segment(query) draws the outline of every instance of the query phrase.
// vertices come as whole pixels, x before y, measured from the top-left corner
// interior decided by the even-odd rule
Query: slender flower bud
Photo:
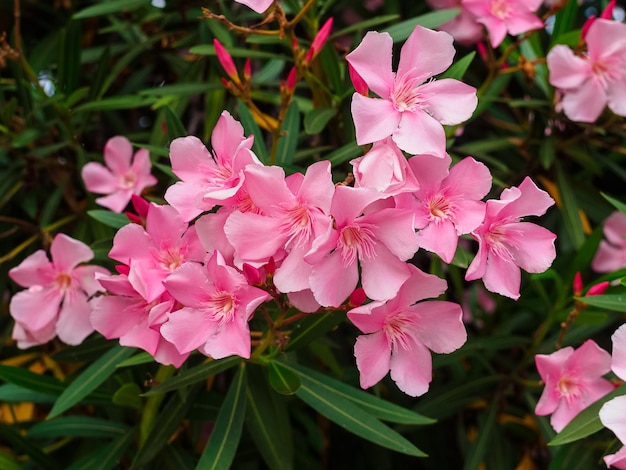
[[[237,70],[232,58],[220,42],[216,38],[213,41],[216,53],[218,60],[228,75],[233,81],[238,82],[239,80]]]
[[[261,285],[263,281],[263,277],[261,271],[248,263],[244,263],[242,267],[243,272],[244,276],[250,285]]]
[[[587,33],[589,29],[593,23],[595,21],[596,17],[595,15],[591,15],[585,22],[582,27],[581,30],[581,40],[585,40]]]
[[[292,93],[295,88],[297,81],[297,72],[295,67],[292,67],[287,77],[286,84],[286,91]]]
[[[610,285],[609,281],[604,281],[593,286],[587,291],[586,296],[596,296],[601,295],[607,290]]]
[[[578,271],[575,275],[573,282],[573,290],[574,296],[579,296],[582,294],[583,286],[582,276],[581,275]]]
[[[600,18],[611,20],[613,17],[613,9],[615,8],[616,4],[616,0],[610,0],[606,7],[605,8],[602,12],[600,16]]]
[[[127,265],[117,265],[116,264],[115,269],[119,274],[128,276],[127,275],[130,273],[130,267]]]
[[[131,201],[133,206],[139,217],[141,217],[144,221],[147,217],[148,211],[150,207],[150,203],[145,199],[140,196],[132,194]]]
[[[367,97],[369,91],[368,86],[361,76],[356,72],[350,63],[348,63],[349,76],[357,93]]]
[[[251,62],[249,58],[247,58],[243,69],[244,80],[246,81],[250,81],[251,75]]]
[[[364,304],[367,299],[367,297],[363,288],[359,287],[353,291],[349,298],[349,303],[347,304],[351,307],[358,307]]]
[[[306,62],[311,62],[319,53],[327,41],[332,27],[333,22],[333,18],[329,18],[319,30],[312,43],[310,48],[307,52],[305,59]]]

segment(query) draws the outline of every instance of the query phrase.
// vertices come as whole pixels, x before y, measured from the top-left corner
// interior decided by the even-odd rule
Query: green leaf
[[[560,165],[557,165],[557,182],[562,206],[561,209],[567,232],[569,235],[575,248],[578,249],[584,244],[585,236],[574,191],[571,188],[569,181]]]
[[[601,193],[602,196],[618,210],[621,212],[626,214],[626,204],[612,197],[607,195],[608,194]]]
[[[419,25],[431,29],[435,28],[455,18],[460,13],[460,9],[444,9],[422,15],[396,24],[384,30],[392,36],[394,42],[397,42],[406,40],[418,24]]]
[[[115,96],[95,101],[91,101],[78,106],[72,111],[75,113],[80,113],[88,111],[101,111],[125,109],[131,109],[143,107],[148,107],[155,102],[156,97],[140,95],[127,95],[125,96]]]
[[[470,448],[463,470],[478,470],[493,440],[492,437],[497,415],[497,410],[499,406],[499,400],[494,399],[491,403],[484,421],[480,425],[476,440],[475,440]]]
[[[243,361],[240,356],[231,356],[226,358],[218,360],[212,360],[186,370],[166,381],[151,388],[142,396],[147,396],[159,394],[189,386],[205,380],[209,377],[233,367]]]
[[[4,452],[0,450],[0,467],[4,470],[23,470],[23,467],[19,463]]]
[[[288,351],[300,348],[319,338],[335,327],[340,323],[345,320],[345,314],[334,311],[326,313],[311,315],[306,318],[297,325],[291,335],[290,340],[284,350]]]
[[[555,16],[555,20],[551,40],[551,46],[562,43],[560,41],[562,35],[571,31],[576,19],[578,7],[578,0],[569,0],[564,7],[559,10]]]
[[[459,80],[461,80],[474,58],[477,52],[472,51],[461,59],[455,62],[444,72],[439,76],[439,79],[448,78]]]
[[[359,146],[353,142],[343,146],[327,155],[326,154],[326,159],[330,161],[332,166],[334,167],[342,164],[349,160],[363,155],[363,149]]]
[[[313,383],[320,389],[327,389],[329,394],[339,395],[357,405],[372,415],[382,420],[400,424],[411,425],[425,425],[435,423],[436,421],[405,408],[392,403],[364,391],[356,388],[308,368],[294,363],[280,363],[280,367],[290,370],[298,375],[303,383]]]
[[[129,430],[128,426],[122,423],[89,417],[75,416],[59,417],[49,421],[39,422],[30,428],[27,435],[30,438],[55,438],[67,436],[90,437],[110,438],[122,435]]]
[[[53,354],[52,357],[56,362],[68,363],[85,362],[92,362],[102,356],[105,352],[109,350],[111,346],[111,342],[100,336],[95,336],[82,342],[80,345],[67,347]],[[105,213],[112,213],[109,211],[101,211]]]
[[[196,468],[198,470],[206,470],[229,469],[235,456],[241,435],[246,409],[246,393],[247,377],[245,371],[244,363],[242,363],[237,372],[231,384],[212,431],[210,437]]]
[[[227,50],[230,55],[235,58],[266,59],[278,59],[288,61],[294,61],[290,57],[280,54],[268,52],[262,50],[248,49],[244,48],[228,47]],[[216,56],[215,47],[212,45],[205,44],[191,47],[189,51],[192,54]]]
[[[121,368],[150,363],[154,363],[155,361],[154,357],[149,353],[145,351],[141,351],[128,359],[118,364],[116,368]]]
[[[130,223],[129,219],[122,213],[116,213],[106,210],[90,210],[86,213],[94,219],[108,226],[113,228],[118,229]]]
[[[66,27],[61,30],[60,35],[60,40],[57,63],[58,73],[57,82],[62,92],[67,96],[76,90],[79,84],[80,75],[81,35],[81,25],[79,21],[69,21]]]
[[[121,406],[125,406],[129,407],[134,408],[141,411],[142,407],[142,401],[140,397],[142,391],[139,386],[135,383],[125,383],[114,394],[112,399],[113,403]]]
[[[58,393],[54,395],[36,392],[12,383],[8,383],[0,386],[0,402],[9,403],[15,403],[28,402],[46,404],[53,403],[62,389],[61,385]]]
[[[337,113],[337,108],[316,108],[306,113],[304,117],[304,127],[306,134],[313,135],[321,133],[328,123]]]
[[[252,365],[247,366],[248,380],[247,395],[246,426],[268,468],[280,470],[289,470],[293,469],[294,449],[291,428],[287,409],[288,401],[273,391],[269,384],[264,368]]]
[[[345,398],[341,392],[307,376],[301,375],[301,386],[296,393],[298,397],[324,416],[352,433],[381,446],[409,455],[424,457],[427,455],[401,435],[380,421],[362,408]],[[289,367],[285,364],[277,363],[277,367]]]
[[[53,377],[34,373],[24,368],[0,365],[0,379],[27,389],[46,394],[53,395],[58,395],[65,389],[60,381]]]
[[[100,447],[100,448],[83,459],[66,468],[66,470],[111,470],[117,468],[120,460],[127,448],[131,445],[135,438],[135,430],[134,428],[112,442]]]
[[[0,423],[0,440],[12,450],[17,453],[22,453],[28,455],[40,468],[54,470],[60,469],[62,468],[53,456],[45,453],[28,438],[24,437],[9,426],[3,423]]]
[[[297,375],[293,372],[283,367],[277,366],[275,361],[271,361],[268,366],[269,372],[269,378],[270,384],[275,391],[283,395],[291,395],[296,393],[301,384]]]
[[[238,101],[238,107],[240,120],[247,136],[254,135],[254,142],[252,148],[253,151],[262,162],[266,164],[269,162],[266,148],[263,142],[264,138],[263,134],[253,117],[250,111],[242,101]]]
[[[597,307],[604,308],[608,310],[616,311],[621,312],[626,312],[626,294],[610,294],[608,295],[588,296],[580,297],[576,297],[576,300],[580,301],[592,306]]]
[[[300,124],[300,117],[297,103],[293,100],[288,109],[285,118],[282,124],[280,135],[277,146],[277,150],[275,158],[275,164],[283,167],[290,165],[293,161],[297,146]]]
[[[50,412],[47,419],[57,416],[78,403],[93,391],[107,379],[116,369],[117,364],[128,357],[136,351],[132,348],[126,348],[115,344],[110,350],[84,370],[63,392],[57,399]]]
[[[83,9],[73,15],[72,19],[81,19],[88,18],[116,13],[128,10],[132,10],[142,6],[150,4],[150,0],[110,0],[108,1],[99,3]]]
[[[182,137],[188,135],[187,131],[184,126],[180,119],[173,110],[168,106],[164,107],[166,121],[167,131],[168,136],[171,141],[178,137]]]
[[[360,31],[373,29],[375,27],[381,24],[390,23],[394,22],[400,18],[400,15],[396,14],[391,14],[379,16],[356,23],[337,31],[335,31],[330,35],[330,39],[341,37]]]
[[[599,412],[602,406],[608,401],[619,396],[626,395],[626,386],[621,386],[590,405],[582,411],[557,434],[548,444],[550,446],[557,446],[573,442],[590,435],[600,430],[604,427],[599,418]]]

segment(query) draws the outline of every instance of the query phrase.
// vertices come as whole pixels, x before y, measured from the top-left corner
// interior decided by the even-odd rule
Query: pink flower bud
[[[286,84],[286,89],[288,92],[292,92],[295,88],[297,81],[297,72],[295,67],[292,67],[287,77]]]
[[[265,266],[265,270],[267,275],[272,275],[275,273],[276,269],[276,265],[275,261],[273,257],[270,257],[269,261],[268,262]]]
[[[333,18],[329,18],[319,30],[313,41],[309,50],[306,55],[305,60],[308,62],[312,61],[319,53],[327,41],[332,27],[333,22]]]
[[[588,31],[591,26],[595,20],[596,19],[595,15],[591,15],[585,22],[582,27],[581,32],[581,39],[585,40]]]
[[[239,79],[236,67],[231,56],[217,39],[214,39],[213,41],[215,48],[216,53],[218,60],[226,72],[229,77],[233,80],[237,82]]]
[[[579,296],[582,294],[583,286],[582,276],[581,275],[578,271],[575,275],[573,282],[573,290],[574,296]]]
[[[117,265],[116,264],[115,269],[119,274],[128,276],[128,275],[130,272],[130,267],[127,265]]]
[[[367,297],[363,288],[359,287],[353,291],[349,298],[349,306],[352,307],[358,307],[362,305],[367,299]]]
[[[611,20],[613,17],[613,9],[615,8],[616,4],[616,0],[610,0],[606,7],[602,12],[600,16],[600,18]]]
[[[586,296],[596,296],[601,295],[607,290],[610,285],[609,281],[604,281],[593,286],[587,291]]]
[[[132,195],[131,200],[133,206],[139,217],[145,220],[147,216],[150,205],[150,203],[146,200],[140,196],[136,195]]]
[[[352,82],[356,92],[364,96],[368,96],[368,87],[366,83],[363,79],[354,69],[350,63],[348,63],[349,76]]]
[[[249,58],[245,62],[243,70],[244,79],[247,81],[249,81],[251,77],[251,62]]]
[[[264,279],[260,270],[251,265],[245,262],[242,267],[243,273],[247,281],[252,285],[261,285]]]

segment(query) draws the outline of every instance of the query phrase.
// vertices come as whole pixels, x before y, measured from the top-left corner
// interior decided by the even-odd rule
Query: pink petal
[[[167,205],[159,205],[152,203],[149,207],[148,214],[146,220],[146,231],[151,237],[156,248],[175,246],[179,245],[182,237],[188,228],[188,224],[184,222],[175,208]]]
[[[548,415],[554,412],[557,408],[561,399],[561,395],[557,387],[557,383],[565,369],[566,365],[574,351],[573,347],[566,347],[548,355],[543,355],[539,354],[535,356],[535,363],[540,376],[545,384],[542,394],[536,406],[535,413],[540,416]]]
[[[356,262],[345,267],[340,251],[336,250],[323,259],[320,263],[314,265],[309,282],[316,300],[323,306],[327,306],[338,307],[344,300],[348,298],[356,286],[359,278],[357,264]]]
[[[594,402],[610,392],[614,389],[613,385],[606,379],[598,378],[596,380],[588,382],[584,384],[584,392],[580,398],[575,400],[562,399],[558,408],[553,414],[551,418],[551,424],[558,433],[575,417],[584,409]]]
[[[131,199],[133,193],[133,189],[131,188],[129,189],[118,189],[113,193],[107,196],[103,197],[96,198],[95,201],[98,204],[109,209],[114,212],[121,213],[126,207]]]
[[[611,338],[613,344],[611,368],[616,375],[623,380],[626,380],[626,324],[622,324],[614,333]]]
[[[379,244],[376,248],[376,258],[370,259],[360,260],[361,268],[361,280],[363,288],[367,296],[374,300],[386,300],[395,297],[403,283],[410,277],[410,271],[407,264],[400,260],[386,248]]]
[[[594,21],[589,29],[585,38],[588,45],[589,56],[593,60],[603,59],[614,55],[622,59],[625,58],[624,51],[624,47],[626,44],[626,24],[615,21],[599,18]]]
[[[401,114],[401,119],[397,129],[393,134],[392,138],[397,145],[403,150],[413,155],[422,154],[428,154],[441,157],[445,156],[446,148],[446,137],[442,126],[439,122],[424,111],[420,110],[413,111],[406,111]],[[380,113],[377,118],[381,119]]]
[[[487,268],[483,277],[484,286],[490,291],[517,300],[520,295],[519,291],[521,282],[521,273],[519,267],[512,262],[504,259],[491,252],[487,260]]]
[[[95,330],[90,321],[90,308],[85,294],[79,290],[73,290],[66,293],[59,316],[56,327],[58,337],[65,343],[71,345],[78,345],[90,334]]]
[[[615,210],[604,222],[603,227],[604,234],[608,241],[617,246],[623,245],[626,246],[625,239],[626,241],[626,214]]]
[[[193,351],[206,343],[207,339],[216,333],[217,325],[206,313],[200,310],[185,307],[170,314],[168,321],[161,326],[160,331],[163,337],[175,346],[179,353],[184,354]]]
[[[563,111],[566,116],[572,121],[585,122],[591,123],[596,121],[604,109],[607,103],[607,99],[604,87],[598,80],[588,80],[576,89],[567,91],[562,99]]]
[[[203,181],[202,173],[198,172],[198,168],[203,168],[209,166],[214,168],[215,164],[208,150],[202,141],[196,137],[191,136],[177,138],[171,142],[170,149],[170,155],[172,170],[178,177],[185,182],[196,182]]]
[[[89,192],[101,194],[108,194],[118,190],[118,177],[113,175],[108,169],[99,163],[93,162],[89,162],[81,169],[81,175],[86,188]]]
[[[418,239],[413,227],[413,215],[411,211],[400,209],[391,208],[389,209],[383,209],[366,215],[358,219],[358,224],[366,226],[371,224],[374,235],[381,242],[397,257],[403,261],[413,257],[419,246]]]
[[[18,284],[23,287],[29,287],[37,285],[46,285],[54,281],[55,273],[49,260],[46,254],[43,250],[38,250],[27,257],[17,266],[9,270],[9,277]]]
[[[75,280],[80,289],[84,291],[88,296],[92,296],[97,292],[101,292],[104,290],[96,278],[96,276],[109,275],[109,271],[99,266],[87,265],[79,266],[72,271],[72,279]]]
[[[397,132],[397,128],[401,120],[401,114],[394,107],[391,101],[385,99],[371,98],[355,93],[352,99],[351,109],[355,127],[357,144],[362,145],[378,141],[383,139]]]
[[[480,201],[470,200],[462,200],[454,202],[454,212],[452,215],[457,235],[466,234],[476,230],[485,219],[486,204]]]
[[[554,205],[554,201],[546,191],[540,190],[528,176],[523,181],[518,187],[520,192],[518,197],[501,210],[499,214],[499,218],[519,218],[532,215],[537,216],[541,216],[546,212],[548,208]],[[500,200],[509,200],[508,196],[510,190],[504,190]]]
[[[575,374],[580,377],[584,377],[596,381],[601,376],[608,373],[611,369],[611,356],[608,352],[601,348],[592,340],[586,340],[572,355],[569,361],[567,369],[570,374]]]
[[[311,289],[301,291],[297,292],[291,292],[287,294],[290,304],[294,307],[301,312],[306,313],[314,313],[322,306],[316,301]]]
[[[234,248],[228,240],[224,232],[224,226],[227,219],[231,213],[227,211],[219,211],[216,213],[209,213],[199,218],[194,225],[196,229],[197,235],[205,251],[209,253],[218,250],[230,265],[234,256]]]
[[[556,235],[543,227],[529,222],[507,224],[507,229],[519,231],[522,236],[517,246],[511,246],[511,252],[515,263],[529,273],[541,273],[548,269],[552,264],[556,256],[556,252],[554,244]]]
[[[120,136],[115,136],[107,141],[104,148],[104,159],[106,164],[111,170],[113,174],[117,176],[125,174],[130,169],[131,163],[131,159],[133,155],[133,150],[132,145],[126,137]]]
[[[390,369],[391,359],[391,353],[389,345],[385,336],[382,331],[371,334],[358,336],[354,348],[354,353],[358,370],[360,374],[360,386],[364,389],[371,387],[383,379]]]
[[[599,413],[600,419],[604,426],[608,428],[615,433],[615,434],[622,443],[626,441],[626,396],[620,396],[612,399],[603,405]]]
[[[243,358],[249,358],[251,349],[250,334],[247,322],[236,318],[220,327],[216,334],[208,336],[205,343],[200,349],[206,355],[216,359],[224,358],[233,355],[237,355]]]
[[[446,281],[433,274],[428,274],[422,271],[413,265],[408,265],[411,272],[410,278],[404,283],[399,292],[397,298],[399,305],[409,306],[421,300],[438,297],[446,291],[447,287]]]
[[[9,307],[11,316],[17,321],[27,326],[28,329],[34,331],[41,330],[54,321],[58,314],[63,297],[62,293],[52,285],[48,287],[35,286],[31,287],[27,290],[16,293],[11,299]]]
[[[564,45],[557,45],[551,49],[547,56],[547,63],[550,74],[549,77],[550,84],[558,88],[565,89],[572,89],[577,88],[590,78],[592,74],[590,61],[575,55],[569,47]]]
[[[458,237],[456,228],[450,219],[446,219],[439,222],[433,222],[418,232],[418,239],[420,247],[436,254],[446,263],[450,263],[454,257],[458,243]]]
[[[282,220],[278,218],[269,217],[250,212],[246,213],[235,211],[229,216],[224,227],[224,231],[228,240],[233,246],[238,257],[245,261],[253,261],[266,262],[271,257],[277,254],[280,249],[282,249],[289,235],[283,228]]]
[[[152,259],[152,254],[154,247],[152,240],[150,236],[143,227],[137,224],[129,224],[119,229],[115,235],[112,248],[109,253],[109,257],[126,265],[130,265],[132,259],[135,263],[139,260],[145,261]]]
[[[449,175],[449,168],[451,163],[451,159],[449,155],[445,154],[441,157],[425,154],[411,157],[408,161],[411,168],[419,181],[420,188],[416,193],[417,198],[422,200],[432,194],[438,192],[442,182]]]
[[[254,204],[266,215],[273,216],[278,216],[284,213],[279,207],[285,204],[296,205],[295,197],[288,188],[286,184],[284,171],[281,167],[275,166],[271,166],[249,165],[245,170],[245,187]]]
[[[444,125],[454,125],[459,124],[469,119],[472,115],[477,105],[476,89],[462,82],[452,79],[442,79],[433,81],[422,85],[418,87],[420,93],[425,96],[425,109],[428,114]]]
[[[55,325],[56,322],[54,320],[40,330],[32,330],[30,327],[19,322],[15,322],[11,337],[17,342],[18,348],[24,349],[39,345],[44,344],[52,340],[56,336]]]
[[[508,31],[505,22],[495,17],[487,16],[477,18],[477,22],[482,23],[487,30],[491,45],[494,49],[498,47],[502,42],[506,36]],[[467,0],[463,0],[464,2]]]
[[[487,166],[471,157],[466,157],[452,167],[448,176],[442,186],[450,191],[452,194],[461,196],[466,199],[476,200],[480,200],[486,196],[491,189],[492,179],[490,172]]]
[[[151,166],[152,166],[148,150],[144,149],[140,149],[134,154],[133,161],[131,167],[137,177],[143,177],[150,176]],[[156,178],[152,177],[148,179],[154,182],[152,184],[156,184]]]
[[[354,219],[363,213],[364,208],[382,197],[387,197],[377,191],[370,188],[356,188],[349,186],[340,185],[336,187],[334,196],[331,205],[331,213],[336,223],[337,228],[342,228],[354,222]]]
[[[305,176],[299,189],[297,192],[298,200],[307,205],[317,207],[327,214],[330,210],[331,203],[335,188],[332,180],[331,169],[331,165],[329,161],[322,161],[311,164],[307,169]]]
[[[374,301],[350,310],[347,314],[348,319],[363,333],[368,334],[382,330],[388,310],[386,301]]]
[[[279,291],[283,293],[295,292],[309,289],[309,278],[313,267],[304,260],[304,256],[309,249],[304,246],[297,246],[286,256],[281,265],[277,268],[273,278],[274,284]]]
[[[56,269],[63,272],[69,272],[80,263],[93,259],[94,253],[87,245],[64,234],[58,234],[54,239],[51,245],[50,250],[52,261]]]
[[[408,395],[415,397],[420,396],[428,391],[429,385],[432,380],[432,359],[429,351],[421,342],[415,341],[412,349],[397,348],[392,354],[390,367],[391,371],[391,377],[396,383],[399,389]]]
[[[616,248],[615,246],[611,245],[604,240],[602,240],[594,257],[591,266],[594,271],[599,272],[612,272],[626,267],[626,251],[622,248]]]
[[[92,326],[107,339],[118,338],[124,335],[142,321],[146,315],[144,308],[146,304],[140,297],[129,297],[123,296],[109,295],[94,298],[90,303],[91,308],[90,319]]]
[[[158,346],[156,351],[153,355],[155,360],[161,364],[166,365],[172,365],[177,368],[180,368],[185,361],[189,355],[188,353],[184,354],[180,354],[174,345],[162,338],[160,338]]]
[[[614,467],[621,470],[626,470],[626,447],[621,447],[617,453],[603,456],[603,459],[607,467]]]
[[[407,75],[414,79],[419,83],[446,70],[452,63],[455,52],[452,36],[445,32],[441,31],[435,31],[417,25],[402,47],[397,72],[397,77],[403,77]]]
[[[528,11],[519,10],[507,20],[507,27],[511,35],[518,35],[534,29],[540,29],[544,27],[544,23],[530,11],[530,5],[524,5],[524,9],[528,8]]]
[[[205,206],[199,206],[199,200],[200,196],[203,192],[203,187],[199,184],[183,182],[177,182],[167,188],[164,199],[177,210],[185,222],[189,222],[199,215],[205,210],[210,210],[214,204],[208,204]]]
[[[487,269],[487,260],[489,255],[489,251],[485,244],[484,240],[478,235],[473,233],[474,237],[476,238],[479,243],[478,251],[476,255],[470,264],[466,272],[465,277],[465,281],[471,281],[482,278],[484,276]]]
[[[609,109],[616,114],[620,116],[626,116],[626,88],[621,81],[610,83],[606,91],[607,97],[607,102]]]
[[[214,290],[212,282],[208,279],[205,271],[201,265],[197,263],[185,263],[166,278],[163,282],[168,292],[181,303],[186,306],[197,309],[201,309],[206,306],[206,302],[209,296],[207,292],[211,292]],[[190,286],[195,286],[191,290]]]
[[[436,353],[447,354],[459,349],[467,341],[467,334],[462,319],[463,312],[460,305],[451,302],[443,301],[425,301],[410,307],[410,311],[415,314],[417,321],[417,329],[418,339],[427,347]]]
[[[265,12],[272,4],[275,0],[235,0],[237,2],[247,6],[257,13],[261,14]]]
[[[392,69],[392,53],[393,41],[391,37],[388,33],[380,33],[369,30],[357,48],[346,56],[346,59],[358,74],[364,80],[371,90],[384,99],[388,98],[393,84],[394,76]]]
[[[228,111],[223,111],[220,116],[212,132],[211,143],[214,152],[218,159],[230,161],[236,154],[241,144],[245,139],[244,130],[241,124],[232,117]],[[252,141],[249,142],[251,147]]]

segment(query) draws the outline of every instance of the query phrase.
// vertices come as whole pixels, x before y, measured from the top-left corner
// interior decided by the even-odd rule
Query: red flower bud
[[[610,285],[609,281],[604,281],[593,286],[587,291],[586,296],[596,296],[601,295],[607,290]]]
[[[582,294],[583,288],[583,283],[582,278],[580,272],[576,272],[573,282],[573,290],[574,296],[579,296]]]
[[[352,82],[356,92],[364,96],[367,96],[369,91],[368,87],[366,83],[358,73],[354,70],[352,66],[348,63],[349,76]]]
[[[367,297],[363,289],[363,288],[358,287],[360,288],[355,289],[349,298],[349,306],[353,307],[357,307],[362,305],[367,299]]]

